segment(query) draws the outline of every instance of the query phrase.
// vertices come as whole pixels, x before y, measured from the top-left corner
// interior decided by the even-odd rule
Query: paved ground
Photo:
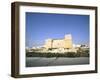
[[[33,67],[46,66],[50,66],[63,65],[72,65],[85,64],[89,64],[89,58],[88,57],[84,57],[72,58],[66,58],[62,57],[58,58],[54,57],[52,58],[45,58],[41,57],[43,58],[39,57],[27,57],[26,60],[26,67]]]

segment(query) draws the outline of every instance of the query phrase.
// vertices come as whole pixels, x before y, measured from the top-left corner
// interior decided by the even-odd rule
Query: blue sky
[[[64,38],[65,34],[71,34],[73,39],[73,43],[76,44],[89,44],[89,15],[80,15],[64,14],[58,14],[42,13],[38,13],[26,12],[26,42],[25,40],[26,44],[26,47],[39,46],[43,45],[44,44],[46,39],[50,38],[55,39]]]

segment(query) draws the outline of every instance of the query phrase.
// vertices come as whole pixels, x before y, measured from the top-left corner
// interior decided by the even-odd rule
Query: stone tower
[[[72,43],[72,38],[71,34],[67,34],[66,36],[65,34],[65,39],[64,40],[65,44],[65,48],[70,49],[71,49],[73,44]]]
[[[47,39],[45,42],[45,46],[48,50],[48,48],[52,48],[52,39]]]

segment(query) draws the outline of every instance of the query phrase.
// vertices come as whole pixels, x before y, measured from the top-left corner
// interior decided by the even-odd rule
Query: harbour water
[[[50,58],[42,57],[26,57],[26,67],[35,67],[48,66],[54,66],[67,65],[76,65],[89,64],[89,57],[80,57],[70,58],[66,57],[68,58],[64,57],[57,57],[59,58],[55,57]]]

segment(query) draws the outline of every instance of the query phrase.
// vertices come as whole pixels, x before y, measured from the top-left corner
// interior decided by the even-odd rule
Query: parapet
[[[66,36],[65,34],[65,39],[72,39],[72,35],[71,34],[67,34]]]

